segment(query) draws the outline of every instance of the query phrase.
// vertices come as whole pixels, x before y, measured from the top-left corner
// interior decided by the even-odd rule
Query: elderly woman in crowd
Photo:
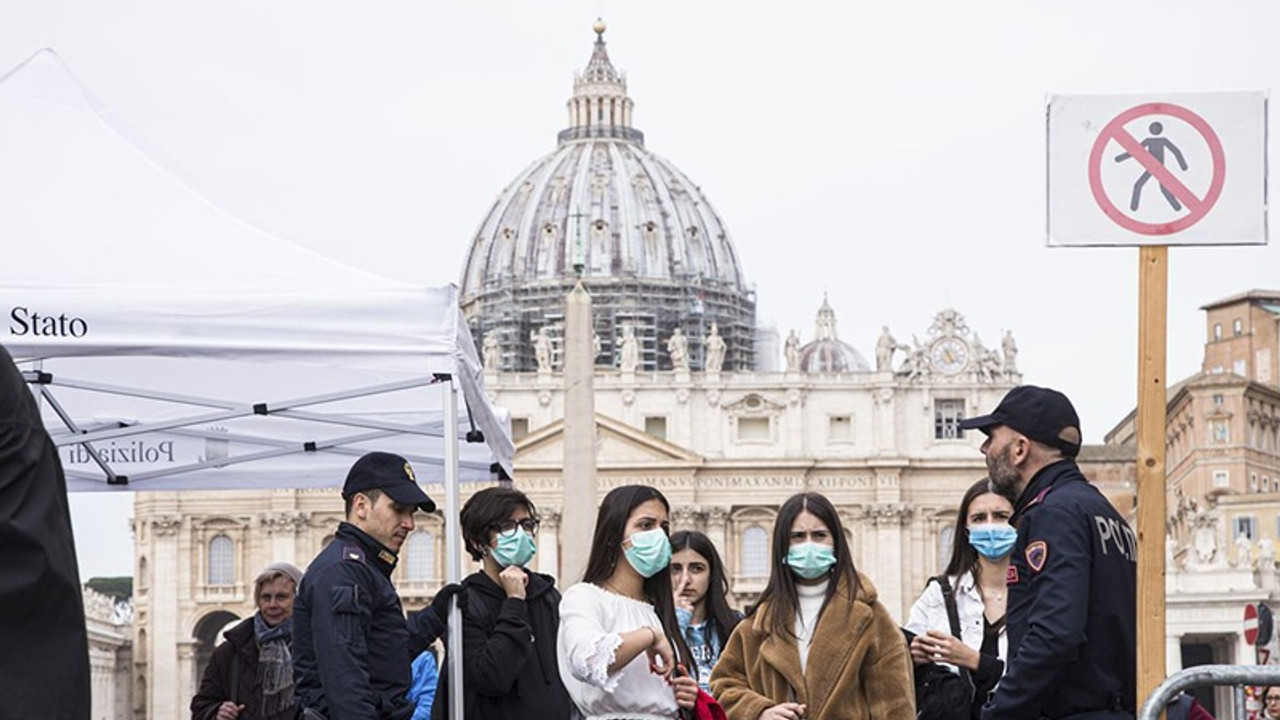
[[[225,641],[214,650],[198,691],[191,701],[192,720],[293,720],[298,712],[293,693],[292,642],[292,617],[295,594],[303,572],[291,563],[282,562],[269,565],[254,581],[254,596],[258,611],[225,632]]]

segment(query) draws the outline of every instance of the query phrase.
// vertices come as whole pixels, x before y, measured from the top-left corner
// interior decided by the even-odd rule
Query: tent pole
[[[453,376],[445,376],[441,385],[443,394],[443,432],[445,483],[444,514],[446,522],[446,578],[449,583],[458,583],[462,581],[459,473],[457,407]],[[449,717],[453,720],[463,720],[463,692],[462,621],[456,594],[451,600],[447,628],[447,657],[449,664]]]

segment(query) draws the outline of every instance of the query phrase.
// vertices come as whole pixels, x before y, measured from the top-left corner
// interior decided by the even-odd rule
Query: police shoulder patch
[[[353,544],[345,544],[342,550],[342,559],[360,562],[365,562],[365,555],[363,549],[359,545]]]
[[[1027,546],[1025,553],[1025,558],[1029,567],[1033,572],[1037,572],[1041,571],[1047,561],[1048,553],[1049,550],[1046,541],[1035,541]]]

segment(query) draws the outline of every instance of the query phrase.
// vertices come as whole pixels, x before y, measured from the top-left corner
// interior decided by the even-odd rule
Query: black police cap
[[[395,454],[383,452],[370,452],[358,459],[348,473],[341,495],[345,500],[355,493],[370,490],[379,490],[394,501],[403,505],[416,506],[425,512],[433,512],[437,506],[431,499],[418,485],[411,466],[405,458]]]
[[[1076,457],[1081,447],[1080,423],[1077,413],[1069,399],[1062,393],[1052,389],[1023,384],[1010,390],[991,414],[964,420],[959,424],[962,429],[978,429],[988,434],[998,425],[1005,425],[1035,441],[1060,450],[1068,457]]]

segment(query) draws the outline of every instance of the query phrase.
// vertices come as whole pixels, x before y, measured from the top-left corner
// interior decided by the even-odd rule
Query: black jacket
[[[0,569],[0,664],[3,703],[0,716],[18,718],[52,718],[86,720],[92,715],[88,641],[65,477],[58,451],[45,428],[35,399],[7,350],[0,345],[0,546],[5,554]]]
[[[1057,718],[1093,712],[1106,717],[1133,716],[1136,698],[1136,535],[1107,499],[1084,478],[1074,460],[1063,460],[1040,470],[1023,491],[1012,519],[1018,530],[1009,572],[1008,629],[1009,662],[992,700],[983,710],[983,720]]]
[[[573,704],[560,679],[556,653],[560,595],[554,588],[554,578],[530,572],[524,600],[508,598],[500,586],[483,572],[478,572],[464,579],[458,597],[463,619],[464,715],[468,720],[568,720]],[[441,663],[440,677],[432,712],[433,720],[447,719],[449,661]]]
[[[396,555],[355,526],[344,522],[340,525],[333,541],[314,559],[304,575],[294,603],[294,666],[296,690],[303,708],[314,708],[331,720],[406,720],[412,716],[414,706],[406,699],[411,680],[412,653],[410,634],[399,598],[389,578],[397,560]]]
[[[262,693],[258,679],[258,664],[260,649],[256,641],[253,615],[223,633],[226,641],[214,649],[197,693],[192,699],[190,705],[192,720],[215,720],[219,705],[228,700],[245,706],[238,720],[291,720],[297,716],[297,705],[270,716],[263,716],[261,708]],[[235,676],[234,691],[232,687],[233,671]]]

